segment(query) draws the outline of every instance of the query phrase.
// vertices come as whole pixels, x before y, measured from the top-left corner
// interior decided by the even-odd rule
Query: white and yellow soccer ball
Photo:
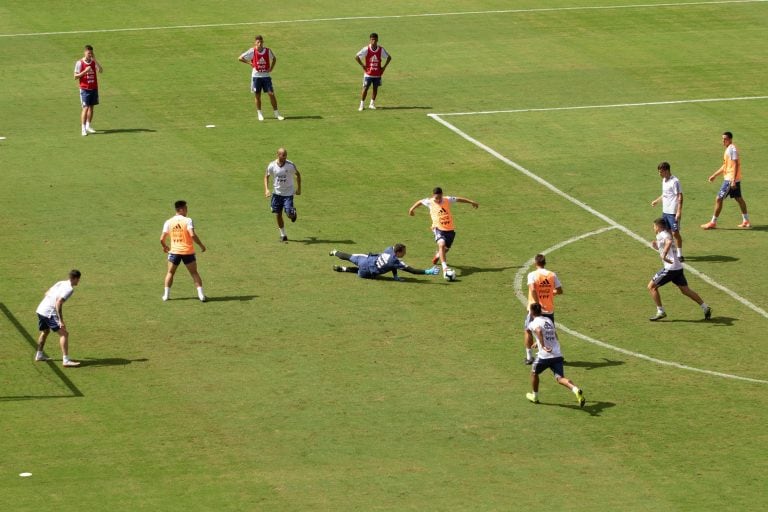
[[[456,272],[452,269],[449,268],[445,270],[444,274],[444,278],[448,281],[455,281],[456,277]]]

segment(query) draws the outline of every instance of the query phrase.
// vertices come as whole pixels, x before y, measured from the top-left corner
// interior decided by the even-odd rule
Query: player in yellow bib
[[[527,278],[528,290],[528,302],[527,313],[524,325],[524,343],[526,356],[525,361],[526,366],[532,364],[534,360],[532,352],[535,341],[529,329],[529,325],[533,318],[530,313],[530,306],[533,304],[540,304],[541,308],[541,314],[549,319],[554,323],[554,296],[563,294],[563,289],[559,279],[555,273],[545,268],[546,264],[546,257],[542,254],[537,254],[534,259],[536,269],[528,274]]]
[[[723,205],[723,201],[726,196],[735,199],[739,206],[742,214],[742,223],[738,227],[747,229],[751,227],[746,204],[742,196],[741,189],[741,183],[742,173],[741,160],[738,149],[732,142],[733,136],[731,132],[727,131],[722,134],[722,142],[725,149],[723,157],[723,165],[716,171],[707,178],[709,182],[714,181],[716,177],[723,174],[724,180],[715,201],[713,216],[709,222],[701,225],[702,228],[708,230],[717,228],[717,219],[721,212]]]
[[[478,208],[479,204],[475,201],[463,197],[453,196],[444,196],[441,187],[434,187],[432,198],[425,198],[417,201],[409,208],[409,215],[414,216],[415,209],[421,206],[428,207],[432,221],[431,227],[437,244],[437,251],[431,263],[436,264],[439,259],[441,263],[444,275],[448,268],[446,260],[446,254],[451,247],[455,237],[453,217],[451,210],[451,204],[458,202],[471,204],[474,209]]]
[[[186,201],[180,200],[175,202],[176,215],[165,222],[160,239],[164,252],[168,254],[168,268],[164,284],[164,293],[161,300],[166,301],[170,299],[170,289],[173,283],[175,273],[180,263],[184,263],[192,277],[196,287],[199,299],[202,303],[207,300],[203,292],[202,280],[198,272],[193,242],[198,244],[202,252],[206,252],[206,248],[195,232],[194,225],[192,219],[187,217],[188,209]],[[170,246],[165,242],[170,237]]]

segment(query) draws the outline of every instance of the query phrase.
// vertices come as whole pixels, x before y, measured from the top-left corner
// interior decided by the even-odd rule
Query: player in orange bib
[[[524,325],[524,341],[526,357],[525,362],[526,366],[532,364],[534,360],[532,352],[534,344],[534,338],[529,329],[529,325],[533,318],[530,313],[530,306],[533,304],[540,304],[541,308],[541,314],[549,319],[554,323],[554,296],[563,294],[562,286],[559,279],[555,273],[545,268],[546,264],[546,257],[542,254],[537,254],[534,259],[536,269],[528,274],[527,278],[528,288],[528,309]]]
[[[448,269],[446,258],[446,253],[451,247],[455,237],[454,223],[451,211],[451,204],[458,202],[471,204],[474,209],[478,208],[479,204],[475,201],[466,198],[455,196],[444,196],[441,187],[434,187],[432,198],[425,198],[417,201],[409,208],[409,215],[414,216],[414,212],[417,207],[422,206],[429,208],[430,214],[432,221],[431,228],[434,234],[438,249],[432,261],[435,265],[438,260],[441,262],[444,275]]]
[[[165,222],[160,240],[164,252],[168,254],[168,268],[165,280],[165,286],[162,300],[167,301],[170,297],[170,289],[173,283],[175,273],[180,263],[184,263],[192,277],[196,287],[199,299],[202,303],[207,300],[203,292],[202,280],[198,272],[193,242],[199,246],[202,252],[206,252],[206,247],[197,236],[192,219],[187,217],[188,209],[186,201],[180,200],[175,202],[176,215]],[[170,237],[170,246],[165,242]]]
[[[722,210],[723,200],[726,196],[735,199],[739,206],[742,214],[742,223],[738,227],[747,229],[752,227],[750,222],[746,204],[742,196],[741,189],[741,182],[742,172],[740,156],[737,147],[732,143],[733,135],[731,132],[727,131],[722,134],[722,142],[725,149],[723,157],[723,165],[716,171],[707,178],[709,182],[714,181],[717,176],[723,174],[724,180],[715,201],[714,212],[710,221],[701,225],[702,228],[708,230],[717,228],[717,219]]]

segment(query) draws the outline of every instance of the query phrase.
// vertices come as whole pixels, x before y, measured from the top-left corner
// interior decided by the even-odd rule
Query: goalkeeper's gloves
[[[440,271],[440,268],[437,266],[432,267],[432,268],[425,270],[425,274],[428,275],[438,275]]]

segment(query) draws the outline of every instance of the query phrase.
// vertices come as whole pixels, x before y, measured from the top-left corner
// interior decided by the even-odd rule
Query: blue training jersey
[[[408,265],[395,256],[394,247],[389,247],[379,254],[372,254],[367,257],[363,263],[359,266],[360,270],[360,274],[379,275],[384,274],[393,270],[398,270],[406,268]]]

